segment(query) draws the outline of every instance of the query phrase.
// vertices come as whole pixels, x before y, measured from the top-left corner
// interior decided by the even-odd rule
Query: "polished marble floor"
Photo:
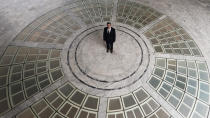
[[[7,118],[13,117],[20,118],[31,118],[35,117],[40,118],[61,118],[65,117],[74,118],[180,118],[208,118],[210,110],[210,84],[209,71],[207,61],[208,55],[203,54],[190,32],[185,29],[170,17],[149,6],[144,5],[137,1],[127,0],[76,0],[62,6],[49,11],[36,19],[23,29],[9,44],[4,50],[0,60],[0,116]],[[111,21],[117,33],[117,37],[113,53],[106,53],[106,46],[102,39],[103,31],[107,21]]]

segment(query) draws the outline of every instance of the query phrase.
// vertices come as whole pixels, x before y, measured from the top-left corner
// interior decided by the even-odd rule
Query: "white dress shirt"
[[[109,34],[111,32],[111,28],[108,28],[107,31]]]

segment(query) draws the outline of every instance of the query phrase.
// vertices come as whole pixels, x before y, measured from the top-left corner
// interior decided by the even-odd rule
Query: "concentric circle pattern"
[[[101,44],[105,43],[102,38],[103,36],[97,34],[102,34],[104,30],[99,30],[93,32],[85,37],[81,40],[76,48],[76,60],[78,64],[78,66],[81,70],[82,72],[86,72],[89,77],[94,78],[99,78],[96,80],[100,81],[109,82],[116,82],[124,79],[127,78],[133,74],[138,68],[142,62],[142,50],[140,46],[136,40],[131,35],[126,33],[122,31],[117,30],[117,41],[114,46],[115,46],[115,50],[116,55],[112,55],[105,53],[103,45],[96,45],[98,44],[96,43]],[[132,47],[128,46],[132,44]],[[99,69],[94,69],[97,68]]]
[[[34,117],[45,118],[51,117],[56,118],[62,118],[66,117],[73,118],[171,118],[205,118],[209,117],[210,93],[210,87],[209,70],[203,54],[193,39],[188,32],[169,17],[149,7],[143,5],[138,2],[125,0],[77,0],[48,12],[34,21],[21,31],[7,47],[0,59],[0,116],[5,117],[30,118]],[[103,30],[108,21],[112,22],[112,26],[116,29],[116,40],[113,53],[107,53],[105,43],[103,40]]]
[[[81,32],[81,34],[77,35],[70,45],[67,53],[67,59],[69,68],[76,78],[80,81],[87,86],[100,90],[109,90],[107,91],[125,88],[130,86],[140,80],[140,79],[144,74],[149,64],[150,58],[149,54],[149,50],[146,44],[141,37],[134,32],[130,30],[126,29],[121,26],[116,26],[117,30],[116,31],[116,42],[114,45],[114,50],[113,54],[107,53],[106,51],[106,47],[105,43],[102,38],[103,36],[103,26],[97,26]],[[132,45],[132,47],[129,46]]]

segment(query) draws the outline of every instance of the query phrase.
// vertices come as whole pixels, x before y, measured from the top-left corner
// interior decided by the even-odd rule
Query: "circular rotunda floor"
[[[186,30],[169,17],[152,8],[143,5],[138,2],[125,0],[78,0],[50,11],[38,18],[22,30],[7,47],[0,59],[0,116],[7,118],[13,117],[22,118],[30,118],[34,117],[45,118],[51,117],[56,118],[62,118],[66,117],[73,118],[205,118],[209,117],[210,93],[210,85],[209,72],[205,57],[194,40]],[[108,21],[112,21],[112,25],[116,30],[116,40],[113,53],[107,53],[105,43],[103,40],[103,29]]]

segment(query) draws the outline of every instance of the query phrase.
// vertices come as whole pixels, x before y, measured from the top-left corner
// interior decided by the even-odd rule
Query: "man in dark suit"
[[[112,54],[113,50],[113,43],[115,42],[116,38],[116,34],[115,29],[111,27],[111,23],[109,22],[107,22],[107,27],[104,28],[103,36],[103,40],[106,41],[107,48],[107,52],[110,50]]]

